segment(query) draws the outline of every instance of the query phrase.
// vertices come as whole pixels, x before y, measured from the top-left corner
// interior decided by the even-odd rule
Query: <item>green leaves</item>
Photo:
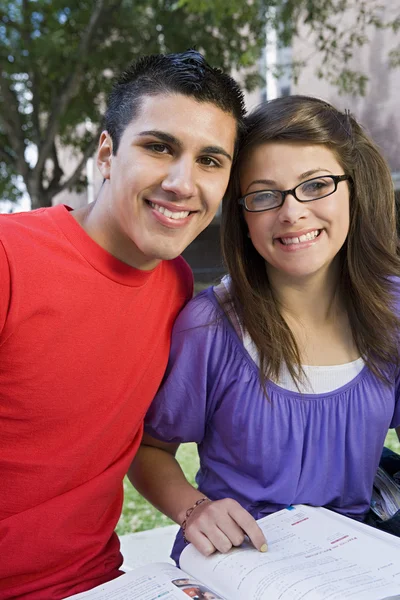
[[[393,68],[400,67],[400,45],[390,51],[389,56],[390,66]]]
[[[46,197],[46,203],[70,181],[72,173],[63,171],[59,156],[61,146],[67,146],[80,157],[92,148],[113,77],[140,55],[162,52],[178,52],[194,46],[203,52],[210,63],[225,70],[239,73],[240,79],[249,90],[261,85],[258,62],[264,48],[266,23],[276,31],[280,46],[289,45],[301,27],[313,39],[321,66],[320,75],[348,93],[364,93],[366,83],[365,75],[351,71],[350,60],[357,48],[368,42],[367,27],[391,27],[393,31],[400,30],[400,17],[385,23],[380,12],[378,0],[199,0],[22,0],[6,1],[0,0],[0,134],[3,142],[2,163],[0,194],[12,196],[16,173],[21,175],[36,204]],[[37,164],[31,165],[25,159],[26,147],[35,145],[39,153]],[[400,51],[396,47],[389,56],[393,67],[400,64]],[[291,66],[293,79],[297,76],[301,62],[298,56]],[[72,180],[74,186],[82,185],[83,178],[78,173]],[[90,121],[93,125],[88,131],[82,126]],[[274,71],[279,72],[280,65],[274,65]]]

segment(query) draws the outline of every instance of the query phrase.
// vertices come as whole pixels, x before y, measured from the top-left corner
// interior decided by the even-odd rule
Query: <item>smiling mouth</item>
[[[173,212],[162,206],[156,204],[148,200],[146,200],[146,201],[150,207],[167,217],[176,220],[183,219],[189,216],[194,211],[187,211]]]
[[[298,237],[284,238],[276,238],[284,245],[289,245],[303,243],[308,241],[312,241],[318,237],[321,233],[322,229],[318,230],[315,230],[307,233]]]

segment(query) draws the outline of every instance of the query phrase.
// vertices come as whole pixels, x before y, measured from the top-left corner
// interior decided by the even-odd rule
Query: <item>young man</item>
[[[29,213],[0,217],[0,459],[0,599],[57,600],[93,587],[119,575],[121,560],[118,540],[114,532],[123,501],[122,481],[141,441],[143,417],[161,381],[168,357],[170,332],[175,317],[192,294],[191,272],[179,254],[211,221],[226,189],[244,110],[242,93],[232,78],[210,67],[197,52],[143,58],[121,77],[111,94],[96,159],[104,181],[96,202],[75,212],[62,205]]]

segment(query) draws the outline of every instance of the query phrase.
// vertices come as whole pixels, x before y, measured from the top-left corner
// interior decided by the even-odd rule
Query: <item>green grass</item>
[[[124,485],[125,497],[123,511],[117,527],[117,533],[120,535],[137,531],[141,531],[158,527],[169,525],[173,523],[169,518],[162,514],[149,504],[133,487],[127,478],[125,478]],[[194,478],[199,466],[196,443],[181,444],[178,450],[177,457],[184,472],[188,480],[193,484],[195,483]]]
[[[132,486],[128,480],[124,480],[125,498],[123,512],[117,527],[117,533],[120,535],[165,526],[173,523],[172,521],[152,507]],[[182,444],[178,450],[177,457],[188,480],[193,484],[195,475],[198,469],[199,463],[195,444]],[[396,452],[400,453],[400,443],[394,430],[390,430],[384,444]]]
[[[400,454],[400,443],[396,433],[393,429],[389,431],[385,441],[385,445],[394,451]]]

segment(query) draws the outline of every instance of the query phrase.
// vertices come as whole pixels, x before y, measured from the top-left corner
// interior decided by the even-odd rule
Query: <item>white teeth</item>
[[[319,230],[315,230],[307,233],[298,237],[288,238],[281,238],[281,242],[286,245],[297,244],[303,242],[314,240],[319,234]]]
[[[149,202],[150,206],[154,209],[163,214],[167,217],[175,220],[180,219],[186,218],[190,213],[190,211],[172,212],[166,208],[162,206],[157,205],[150,201]]]

